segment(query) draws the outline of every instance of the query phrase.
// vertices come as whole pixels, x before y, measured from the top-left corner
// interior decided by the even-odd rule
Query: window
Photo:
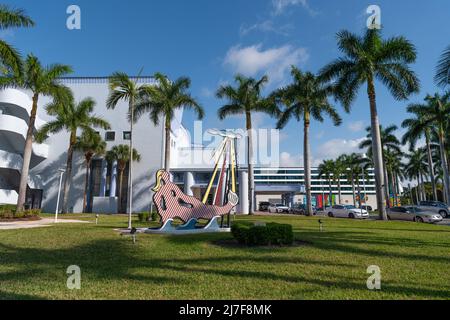
[[[108,141],[115,141],[115,132],[113,131],[107,131],[105,135],[105,140]]]
[[[131,132],[129,131],[124,131],[123,134],[123,140],[131,140]]]

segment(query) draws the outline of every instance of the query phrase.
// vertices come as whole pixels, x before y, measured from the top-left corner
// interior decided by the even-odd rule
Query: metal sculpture
[[[201,201],[194,197],[184,194],[180,188],[170,180],[170,174],[164,170],[159,170],[156,175],[156,183],[152,190],[155,192],[153,196],[153,201],[159,215],[161,217],[162,227],[152,231],[160,233],[192,233],[195,229],[201,232],[210,231],[221,231],[224,221],[224,216],[228,217],[227,225],[229,226],[230,220],[230,214],[238,203],[239,199],[236,193],[236,181],[237,163],[236,144],[237,140],[242,137],[238,134],[215,130],[209,130],[210,134],[222,137],[223,139],[219,147],[214,154],[215,160],[215,164],[213,172],[205,193]],[[203,230],[199,230],[196,226],[198,219],[205,219],[210,221]],[[171,223],[175,218],[181,219],[185,224],[177,228],[173,227]],[[217,181],[212,204],[207,204],[212,189],[217,179]],[[219,218],[221,221],[219,227]]]

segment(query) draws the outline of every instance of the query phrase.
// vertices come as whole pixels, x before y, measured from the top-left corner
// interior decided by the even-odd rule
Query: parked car
[[[266,212],[264,211],[268,211],[270,204],[271,206],[270,202],[260,202],[259,205],[259,211]]]
[[[282,204],[271,204],[268,209],[269,213],[289,213],[290,209],[289,207]]]
[[[397,207],[387,208],[387,214],[389,220],[396,220],[411,221],[423,223],[436,223],[442,221],[442,216],[432,211],[426,210],[420,207],[413,206],[403,207]]]
[[[369,218],[369,213],[365,210],[361,208],[356,208],[355,206],[351,205],[335,205],[330,209],[328,211],[328,216],[331,217],[338,217],[356,219],[354,218],[362,219]]]
[[[427,211],[431,211],[432,212],[437,213],[443,217],[444,218],[449,218],[450,216],[450,207],[446,204],[442,202],[436,201],[420,201],[419,203],[419,207]]]
[[[372,207],[373,206],[367,205],[361,205],[361,208],[369,212],[370,212],[374,211]]]
[[[295,214],[305,215],[306,213],[306,205],[304,204],[299,204],[297,205],[296,205],[290,209],[290,213]],[[313,215],[316,215],[317,213],[317,208],[316,210],[315,206],[312,206],[313,211]]]

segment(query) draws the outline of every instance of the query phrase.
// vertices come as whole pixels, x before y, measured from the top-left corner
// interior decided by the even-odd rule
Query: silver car
[[[436,223],[442,221],[442,216],[434,212],[428,211],[416,206],[411,206],[407,207],[393,207],[387,209],[387,213],[389,220],[395,220],[412,221],[422,223]]]
[[[443,218],[447,218],[450,217],[450,207],[446,204],[442,202],[436,201],[420,201],[419,203],[419,207],[427,211],[431,211],[432,212],[437,213],[443,217]]]

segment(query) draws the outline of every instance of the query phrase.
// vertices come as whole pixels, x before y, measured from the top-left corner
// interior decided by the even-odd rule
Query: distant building
[[[0,90],[0,204],[15,204],[17,200],[22,157],[31,105],[30,93],[12,89]],[[27,204],[34,208],[42,208],[44,212],[55,212],[59,183],[59,168],[65,168],[69,134],[65,132],[50,136],[44,144],[33,144],[33,152],[31,161],[27,197]],[[151,187],[154,183],[155,172],[164,166],[164,135],[163,120],[157,127],[150,121],[148,116],[143,116],[134,127],[134,146],[141,155],[141,161],[133,164],[133,212],[147,211],[151,208],[152,196]],[[171,171],[174,181],[188,194],[202,198],[212,174],[213,161],[196,164],[189,160],[197,153],[210,160],[212,150],[199,145],[193,145],[188,132],[182,124],[183,111],[179,110],[173,121],[171,137]],[[103,117],[111,124],[111,129],[97,131],[107,143],[108,150],[114,145],[130,143],[130,126],[127,120],[128,106],[126,102],[119,103],[115,110],[108,110],[105,105],[109,91],[107,77],[71,77],[60,79],[64,84],[71,88],[77,101],[90,96],[97,102],[94,113]],[[103,156],[96,156],[92,162],[88,191],[88,211],[102,213],[126,212],[128,195],[128,167],[124,173],[123,185],[120,191],[117,182],[118,172],[116,163],[108,163]],[[262,201],[279,202],[292,205],[305,202],[303,172],[303,168],[255,168],[255,205]],[[74,156],[72,186],[70,192],[69,206],[73,212],[82,212],[85,175],[84,155],[77,151]],[[317,168],[312,168],[312,182],[313,204],[319,206],[329,201],[329,188],[327,180],[318,178]],[[236,212],[247,212],[248,207],[247,174],[246,167],[241,165],[238,172],[238,187],[240,202]],[[376,207],[373,171],[369,173],[365,187],[361,184],[361,197],[366,199],[369,205]],[[38,116],[35,129],[39,129],[45,122],[51,119],[46,113],[44,107],[49,102],[48,98],[42,97],[39,103]],[[343,178],[342,183],[342,203],[353,204],[352,186]],[[332,182],[332,202],[337,203],[337,184]],[[147,84],[154,84],[152,77],[141,77],[135,81]],[[117,204],[119,191],[122,195],[122,202]]]

